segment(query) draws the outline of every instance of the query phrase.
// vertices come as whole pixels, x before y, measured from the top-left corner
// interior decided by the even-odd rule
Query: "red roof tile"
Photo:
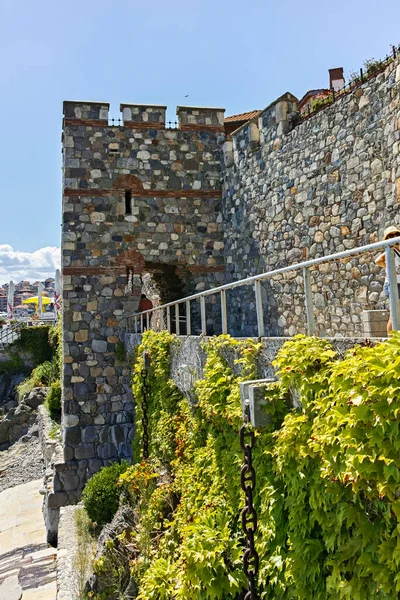
[[[243,113],[225,118],[225,122],[247,121],[258,116],[259,115],[261,111],[259,110],[255,110],[249,112]]]

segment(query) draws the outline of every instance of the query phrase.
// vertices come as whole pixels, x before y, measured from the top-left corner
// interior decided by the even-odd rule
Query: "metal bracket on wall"
[[[267,403],[265,396],[265,388],[272,383],[276,382],[277,378],[269,378],[267,379],[251,380],[239,383],[243,417],[244,419],[247,403],[250,410],[250,422],[253,427],[258,428],[262,428],[270,422],[270,416],[264,412],[263,408]]]

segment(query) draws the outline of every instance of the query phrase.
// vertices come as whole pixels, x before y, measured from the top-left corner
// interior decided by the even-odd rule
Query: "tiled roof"
[[[247,121],[258,116],[259,115],[261,111],[259,110],[255,110],[249,112],[243,113],[225,118],[225,122]]]

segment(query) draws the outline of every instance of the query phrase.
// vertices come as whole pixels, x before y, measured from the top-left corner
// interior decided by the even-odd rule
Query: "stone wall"
[[[165,107],[121,104],[123,126],[108,126],[108,103],[65,102],[63,138],[63,232],[62,236],[64,369],[63,374],[63,434],[64,458],[69,482],[74,481],[80,490],[89,476],[111,461],[130,457],[134,408],[130,388],[130,366],[117,358],[116,347],[123,341],[128,317],[137,310],[142,287],[141,274],[153,273],[164,303],[216,284],[224,280],[223,236],[222,232],[220,140],[223,133],[223,109],[202,109],[194,107],[178,107],[179,129],[165,129]],[[62,485],[55,492],[63,494]]]
[[[202,342],[208,339],[195,336],[182,336],[175,339],[171,346],[171,379],[190,402],[196,402],[197,397],[194,388],[195,381],[203,378],[206,355],[202,347]],[[258,355],[256,365],[258,378],[275,378],[275,371],[272,365],[278,352],[289,338],[275,337],[277,338],[261,338],[262,347]],[[343,355],[347,350],[360,343],[360,339],[347,337],[346,339],[328,338],[334,349],[339,355]],[[225,360],[236,376],[242,374],[242,366],[237,352],[230,349],[224,355]],[[133,361],[136,348],[141,344],[142,335],[127,334],[127,349]],[[375,337],[374,341],[380,342],[383,340]]]
[[[388,223],[400,223],[397,207],[400,198],[399,137],[399,107],[400,66],[396,60],[387,69],[305,122],[298,123],[297,99],[288,92],[225,140],[222,108],[177,107],[178,129],[165,128],[166,106],[121,104],[123,126],[108,125],[108,103],[65,102],[63,140],[64,174],[62,255],[63,267],[63,323],[64,361],[63,384],[63,432],[64,464],[58,464],[53,500],[57,506],[75,499],[90,475],[111,461],[130,457],[134,406],[130,390],[130,365],[118,358],[117,345],[124,341],[128,317],[136,311],[143,283],[165,302],[229,281],[376,241]],[[311,275],[318,334],[354,336],[362,335],[361,313],[365,310],[383,308],[383,270],[375,266],[373,256],[366,255],[316,267]],[[302,275],[291,272],[262,284],[267,335],[291,335],[306,330]],[[257,334],[254,294],[249,286],[227,292],[229,332],[236,336]],[[220,332],[219,297],[207,298],[207,334]],[[193,333],[198,333],[198,303],[192,302]]]
[[[224,145],[223,215],[227,277],[230,281],[265,271],[377,241],[388,224],[399,223],[400,176],[399,157],[400,122],[399,97],[400,69],[396,60],[384,71],[368,81],[361,87],[296,127],[296,99],[288,93],[263,111],[258,118],[238,129]],[[373,256],[366,255],[321,266],[312,272],[312,286],[318,333],[322,335],[362,335],[361,314],[362,310],[382,308],[384,271],[374,265]],[[267,335],[289,335],[306,331],[302,274],[293,272],[263,284],[266,326]],[[249,288],[230,292],[230,331],[235,335],[255,335],[256,318],[253,292]]]

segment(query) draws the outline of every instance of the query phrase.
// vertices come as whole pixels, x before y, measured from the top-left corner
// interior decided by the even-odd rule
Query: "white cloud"
[[[16,283],[22,280],[36,281],[37,280],[43,281],[49,277],[54,277],[55,270],[60,267],[60,261],[61,257],[60,248],[54,247],[46,247],[30,252],[25,252],[14,250],[11,245],[4,244],[0,244],[0,285],[7,283],[12,280]]]

